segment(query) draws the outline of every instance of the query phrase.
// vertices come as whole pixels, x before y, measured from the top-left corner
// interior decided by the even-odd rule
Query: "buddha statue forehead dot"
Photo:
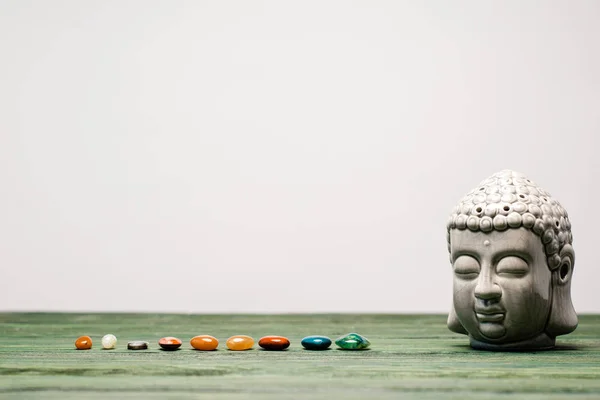
[[[448,319],[448,327],[457,333],[469,334],[472,347],[491,350],[546,348],[554,347],[555,336],[571,332],[577,326],[577,318],[570,299],[570,282],[574,265],[571,225],[567,212],[549,193],[523,174],[509,170],[503,170],[484,180],[462,198],[451,214],[447,224],[447,242],[454,274],[453,307]]]

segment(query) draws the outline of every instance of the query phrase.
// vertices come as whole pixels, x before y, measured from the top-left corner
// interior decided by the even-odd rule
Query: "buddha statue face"
[[[451,234],[454,281],[454,308],[463,327],[478,341],[495,343],[514,342],[535,337],[543,332],[550,312],[551,294],[551,273],[546,264],[546,258],[541,241],[534,233],[522,227],[504,232],[493,231],[489,233],[455,230]]]
[[[577,326],[577,318],[570,301],[570,283],[574,262],[570,224],[565,210],[544,191],[522,175],[511,171],[502,171],[489,178],[467,195],[455,209],[448,224],[448,241],[453,274],[453,307],[448,320],[448,326],[453,331],[469,335],[471,347],[490,350],[510,350],[550,348],[554,346],[556,336],[571,332]]]

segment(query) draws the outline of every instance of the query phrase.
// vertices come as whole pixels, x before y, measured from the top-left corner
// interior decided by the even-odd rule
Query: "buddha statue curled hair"
[[[549,268],[554,271],[561,263],[561,251],[567,246],[571,247],[573,239],[571,231],[571,225],[567,212],[550,194],[520,173],[508,170],[503,170],[482,181],[479,186],[470,191],[455,208],[447,223],[447,234],[448,248],[450,252],[450,229],[468,229],[474,231],[489,232],[493,230],[502,231],[506,229],[524,227],[531,230],[543,240]]]

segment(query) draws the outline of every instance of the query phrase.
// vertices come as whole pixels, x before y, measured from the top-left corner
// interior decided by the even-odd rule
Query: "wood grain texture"
[[[0,313],[0,398],[124,398],[298,399],[356,399],[360,398],[405,399],[600,399],[600,315],[585,315],[580,318],[580,327],[572,334],[558,339],[558,348],[552,351],[519,353],[496,353],[471,350],[466,337],[448,332],[443,315],[170,315],[134,314],[60,314]],[[370,350],[360,351],[331,350],[318,352],[304,350],[300,345],[301,337],[318,333],[334,338],[353,331],[366,336],[372,343]],[[271,352],[258,349],[242,352],[228,351],[224,345],[227,338],[236,334],[247,334],[257,339],[267,335],[283,335],[291,340],[291,348],[281,352]],[[191,349],[188,339],[199,334],[211,334],[220,340],[219,350],[212,352],[201,352]],[[185,342],[180,350],[172,352],[160,350],[157,341],[163,336],[177,336]],[[92,350],[76,351],[73,342],[80,335],[90,335],[95,342]],[[102,350],[100,339],[107,333],[114,333],[119,340],[116,350]],[[151,348],[145,351],[127,351],[126,345],[129,340],[148,340]]]

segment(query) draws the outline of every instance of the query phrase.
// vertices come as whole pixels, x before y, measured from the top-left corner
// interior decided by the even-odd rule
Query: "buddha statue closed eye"
[[[554,347],[556,336],[572,332],[577,327],[577,316],[571,303],[570,286],[574,265],[571,226],[566,210],[544,190],[520,173],[505,170],[491,176],[466,195],[454,210],[447,224],[448,247],[453,271],[453,306],[448,319],[448,328],[455,332],[469,335],[470,343],[473,348],[491,350],[512,350],[545,349]]]

